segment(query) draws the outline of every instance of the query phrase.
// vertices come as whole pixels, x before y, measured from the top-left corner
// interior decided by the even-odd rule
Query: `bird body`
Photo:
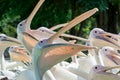
[[[62,66],[54,66],[51,70],[51,71],[56,79],[57,80],[67,80],[65,79],[74,80],[87,80],[85,79],[84,78],[73,73],[67,70],[66,69],[61,67]]]

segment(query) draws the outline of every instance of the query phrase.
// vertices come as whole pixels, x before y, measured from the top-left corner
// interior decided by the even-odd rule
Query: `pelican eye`
[[[40,43],[43,43],[43,41],[40,41]]]
[[[97,69],[97,67],[94,68]]]
[[[107,51],[107,49],[104,50]]]
[[[94,32],[97,33],[97,31]]]
[[[44,30],[41,31],[44,32]]]
[[[22,26],[22,24],[19,25]]]

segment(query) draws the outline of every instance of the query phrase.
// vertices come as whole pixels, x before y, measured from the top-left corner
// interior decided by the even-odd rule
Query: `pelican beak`
[[[10,37],[6,36],[8,37],[6,37],[3,39],[1,40],[6,41],[7,41],[15,43],[20,45],[21,44],[17,39]]]
[[[110,33],[104,32],[106,33],[101,33],[100,36],[102,37],[107,41],[118,47],[120,47],[120,36],[118,35],[117,35]]]
[[[120,68],[120,65],[116,65],[118,66],[108,67],[104,67],[104,68],[99,71],[101,72],[105,72],[112,69],[119,68]]]
[[[91,16],[96,12],[99,10],[96,8],[93,9],[88,11],[82,14],[71,21],[65,26],[61,29],[55,34],[48,39],[48,43],[52,43],[54,39],[55,39],[65,32],[66,31],[70,29],[79,23],[83,21]]]
[[[32,12],[29,16],[26,21],[26,25],[29,26],[30,26],[31,22],[33,18],[37,12],[38,10],[41,6],[45,0],[39,0],[39,1],[35,7]]]
[[[118,65],[120,61],[120,54],[114,51],[112,51],[110,52],[111,60]]]

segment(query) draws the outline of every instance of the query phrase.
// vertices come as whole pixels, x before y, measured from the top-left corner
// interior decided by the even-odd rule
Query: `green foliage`
[[[107,8],[108,10],[108,4],[109,2],[115,4],[113,5],[118,5],[120,2],[120,0],[86,0],[46,0],[35,16],[32,22],[31,28],[35,29],[41,26],[50,27],[51,27],[58,24],[68,22],[72,19],[86,11],[91,9],[95,7],[99,8],[99,9],[101,12],[106,10]],[[16,37],[16,28],[18,23],[23,20],[27,18],[31,12],[38,1],[39,0],[0,0],[0,33],[4,33],[8,35]],[[74,29],[76,34],[81,31],[81,35],[84,37],[88,37],[85,35],[88,35],[91,29],[97,26],[97,22],[96,19],[98,14],[101,14],[98,12],[97,14],[93,16],[89,19],[83,22],[85,24],[78,24]],[[72,31],[67,31],[67,33],[70,33]]]
[[[4,33],[10,36],[14,36],[15,38],[16,34],[16,24],[17,26],[16,22],[19,18],[20,20],[20,16],[15,16],[11,14],[13,13],[10,12],[9,13],[5,13],[2,17],[2,20],[0,22],[0,33]]]

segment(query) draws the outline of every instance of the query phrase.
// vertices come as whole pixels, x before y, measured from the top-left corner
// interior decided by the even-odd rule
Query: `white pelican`
[[[1,57],[0,63],[2,64],[2,57],[5,49],[10,46],[13,45],[21,45],[21,44],[17,39],[7,36],[4,34],[0,34],[0,46],[1,44],[0,53],[0,59]],[[4,66],[5,65],[1,65],[1,68],[4,68]]]
[[[45,39],[41,41],[38,42],[40,43],[35,42],[37,43],[36,48],[35,46],[32,56],[33,54],[33,61],[34,67],[33,67],[35,72],[36,80],[41,80],[45,72],[55,65],[56,64],[69,57],[73,55],[82,50],[93,49],[97,48],[95,47],[86,46],[71,44],[63,44],[65,43],[57,44],[50,44],[53,43],[54,39],[58,38],[60,35],[74,26],[81,21],[82,21],[88,17],[93,14],[97,11],[96,7],[95,9],[89,11],[81,15],[73,20],[67,25],[63,28],[58,31],[59,32],[55,34],[48,39]],[[35,39],[33,38],[29,35],[26,36],[29,38]],[[54,53],[55,52],[57,53]]]
[[[49,40],[44,40],[39,42],[34,49],[33,54],[33,61],[34,67],[33,67],[35,72],[36,80],[42,80],[42,78],[44,74],[47,70],[51,69],[51,67],[67,58],[71,56],[76,54],[78,52],[82,50],[93,49],[97,48],[95,47],[86,46],[71,44],[61,44],[63,43],[59,44],[48,44],[51,43],[49,42],[53,40],[54,36],[48,39]],[[26,73],[25,77],[27,80],[26,76],[27,78],[26,74],[27,75],[30,77],[32,77],[33,80],[34,76],[34,74],[33,76],[29,76],[29,75],[30,74]],[[31,74],[32,74],[34,73],[31,71],[28,72]],[[57,37],[56,34],[55,37]],[[48,41],[49,43],[47,43]]]
[[[55,34],[48,39],[45,39],[41,41],[38,42],[33,51],[33,60],[34,68],[36,79],[37,80],[41,80],[43,76],[43,74],[53,66],[58,63],[67,58],[68,58],[73,55],[80,51],[89,49],[93,49],[96,47],[91,47],[79,45],[71,44],[63,44],[65,43],[57,44],[50,44],[53,43],[54,39],[58,38],[61,34],[73,27],[75,25],[77,24],[75,23],[79,23],[79,18],[81,17],[82,19],[84,15],[84,19],[81,20],[87,19],[85,18],[86,16],[85,17],[86,13],[88,16],[88,12],[92,12],[90,11],[89,11],[76,18],[70,22],[69,21],[68,25],[65,26],[67,27],[64,27],[61,29]],[[97,9],[93,9],[93,11],[95,10],[96,13],[96,10]]]
[[[34,49],[33,54],[33,60],[34,68],[36,79],[37,80],[41,80],[43,76],[43,75],[46,71],[47,70],[51,69],[51,67],[65,59],[68,58],[73,55],[82,50],[92,49],[92,48],[94,49],[95,47],[89,47],[80,45],[68,44],[61,44],[63,43],[59,44],[48,44],[47,42],[51,43],[50,42],[52,41],[48,41],[51,40],[53,40],[53,36],[52,38],[49,38],[48,40],[40,41],[36,46]]]
[[[90,74],[88,78],[88,80],[120,80],[120,76],[116,74],[114,74],[108,71],[116,68],[120,68],[120,65],[115,66],[111,67],[106,67],[101,65],[97,65],[95,66],[94,66],[91,70]]]

